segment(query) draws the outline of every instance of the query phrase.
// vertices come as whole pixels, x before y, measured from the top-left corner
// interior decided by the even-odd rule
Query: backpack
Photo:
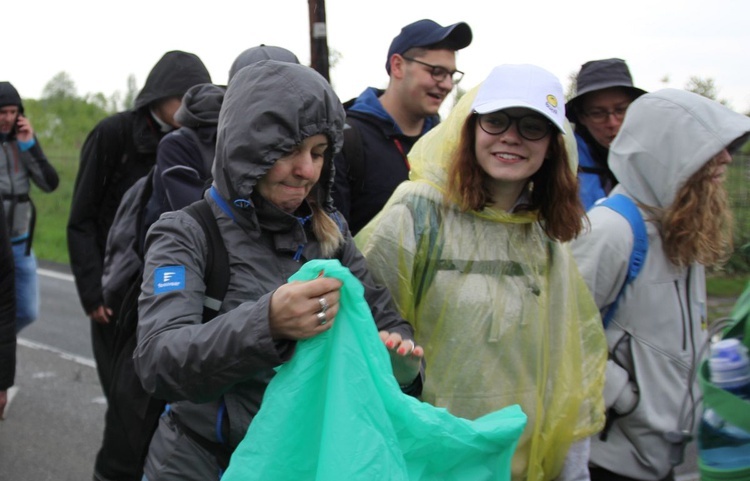
[[[627,276],[614,301],[608,306],[602,309],[602,317],[605,330],[614,316],[619,302],[626,286],[633,282],[639,273],[642,267],[646,257],[648,249],[648,237],[645,223],[641,214],[633,200],[626,196],[621,194],[616,194],[598,202],[596,205],[606,207],[616,212],[625,218],[629,223],[634,236],[634,245],[629,260]]]
[[[104,304],[111,307],[119,307],[129,287],[138,275],[143,263],[145,235],[151,222],[157,219],[161,212],[162,207],[159,202],[159,210],[151,220],[146,218],[149,213],[147,207],[153,195],[153,186],[156,169],[152,167],[147,174],[136,181],[125,193],[120,202],[107,237],[102,277],[102,292]],[[204,189],[211,184],[211,167],[216,146],[209,145],[202,141],[194,129],[183,127],[175,132],[190,138],[201,157],[204,171],[199,175],[205,175]]]
[[[137,341],[136,332],[138,321],[138,298],[141,292],[142,260],[137,275],[132,281],[121,303],[115,327],[112,375],[102,451],[121,457],[129,457],[128,470],[138,470],[133,479],[140,479],[150,441],[167,404],[165,400],[153,398],[144,390],[134,368],[133,355]],[[229,263],[226,248],[208,203],[204,200],[200,200],[183,209],[199,223],[205,235],[208,246],[204,281],[206,286],[203,315],[203,323],[208,322],[217,315],[227,290],[229,279]]]
[[[152,188],[155,169],[152,167],[148,174],[137,181],[126,192],[121,200],[111,227],[108,234],[103,265],[102,282],[102,294],[105,305],[117,308],[122,302],[125,294],[136,278],[140,278],[140,273],[143,263],[142,241],[145,237],[146,226],[144,224],[145,208],[152,194]]]

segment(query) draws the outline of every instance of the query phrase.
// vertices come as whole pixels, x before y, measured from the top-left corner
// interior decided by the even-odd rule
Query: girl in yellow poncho
[[[447,119],[417,143],[411,153],[411,181],[401,184],[384,209],[357,237],[373,275],[389,288],[402,315],[413,324],[429,364],[422,399],[470,420],[512,404],[520,404],[529,420],[513,460],[513,480],[574,479],[570,472],[586,473],[587,438],[602,427],[604,411],[602,397],[606,347],[598,311],[566,245],[582,228],[584,213],[577,196],[577,180],[563,142],[564,122],[563,92],[560,83],[551,73],[532,65],[505,65],[495,68],[482,85],[465,95]]]

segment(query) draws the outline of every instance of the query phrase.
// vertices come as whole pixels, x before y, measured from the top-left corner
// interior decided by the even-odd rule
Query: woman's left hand
[[[399,333],[391,333],[387,331],[380,331],[379,335],[390,355],[394,375],[401,386],[410,385],[419,374],[422,361],[424,354],[424,349],[420,346],[415,344],[413,340],[409,339],[403,339]]]

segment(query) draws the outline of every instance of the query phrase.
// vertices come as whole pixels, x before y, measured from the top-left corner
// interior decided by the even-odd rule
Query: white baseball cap
[[[559,80],[550,72],[537,66],[528,64],[508,64],[495,67],[487,78],[481,85],[472,105],[473,111],[479,114],[484,114],[514,107],[524,107],[538,112],[547,118],[564,134],[565,108],[563,89]]]

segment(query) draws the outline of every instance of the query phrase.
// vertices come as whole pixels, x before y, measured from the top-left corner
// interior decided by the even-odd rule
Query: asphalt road
[[[79,481],[91,479],[94,460],[101,440],[105,406],[91,353],[89,324],[80,307],[68,266],[40,263],[40,279],[41,301],[40,318],[23,332],[19,340],[16,385],[19,390],[7,412],[6,420],[0,422],[0,481],[31,480]],[[677,481],[697,481],[695,443],[691,443],[686,454],[686,462],[677,469]]]
[[[22,332],[18,341],[16,383],[18,391],[6,413],[6,419],[0,423],[0,481],[29,480],[81,481],[92,479],[93,464],[101,440],[105,405],[91,353],[89,324],[80,307],[70,273],[62,266],[45,266],[40,271],[41,302],[39,319]]]

